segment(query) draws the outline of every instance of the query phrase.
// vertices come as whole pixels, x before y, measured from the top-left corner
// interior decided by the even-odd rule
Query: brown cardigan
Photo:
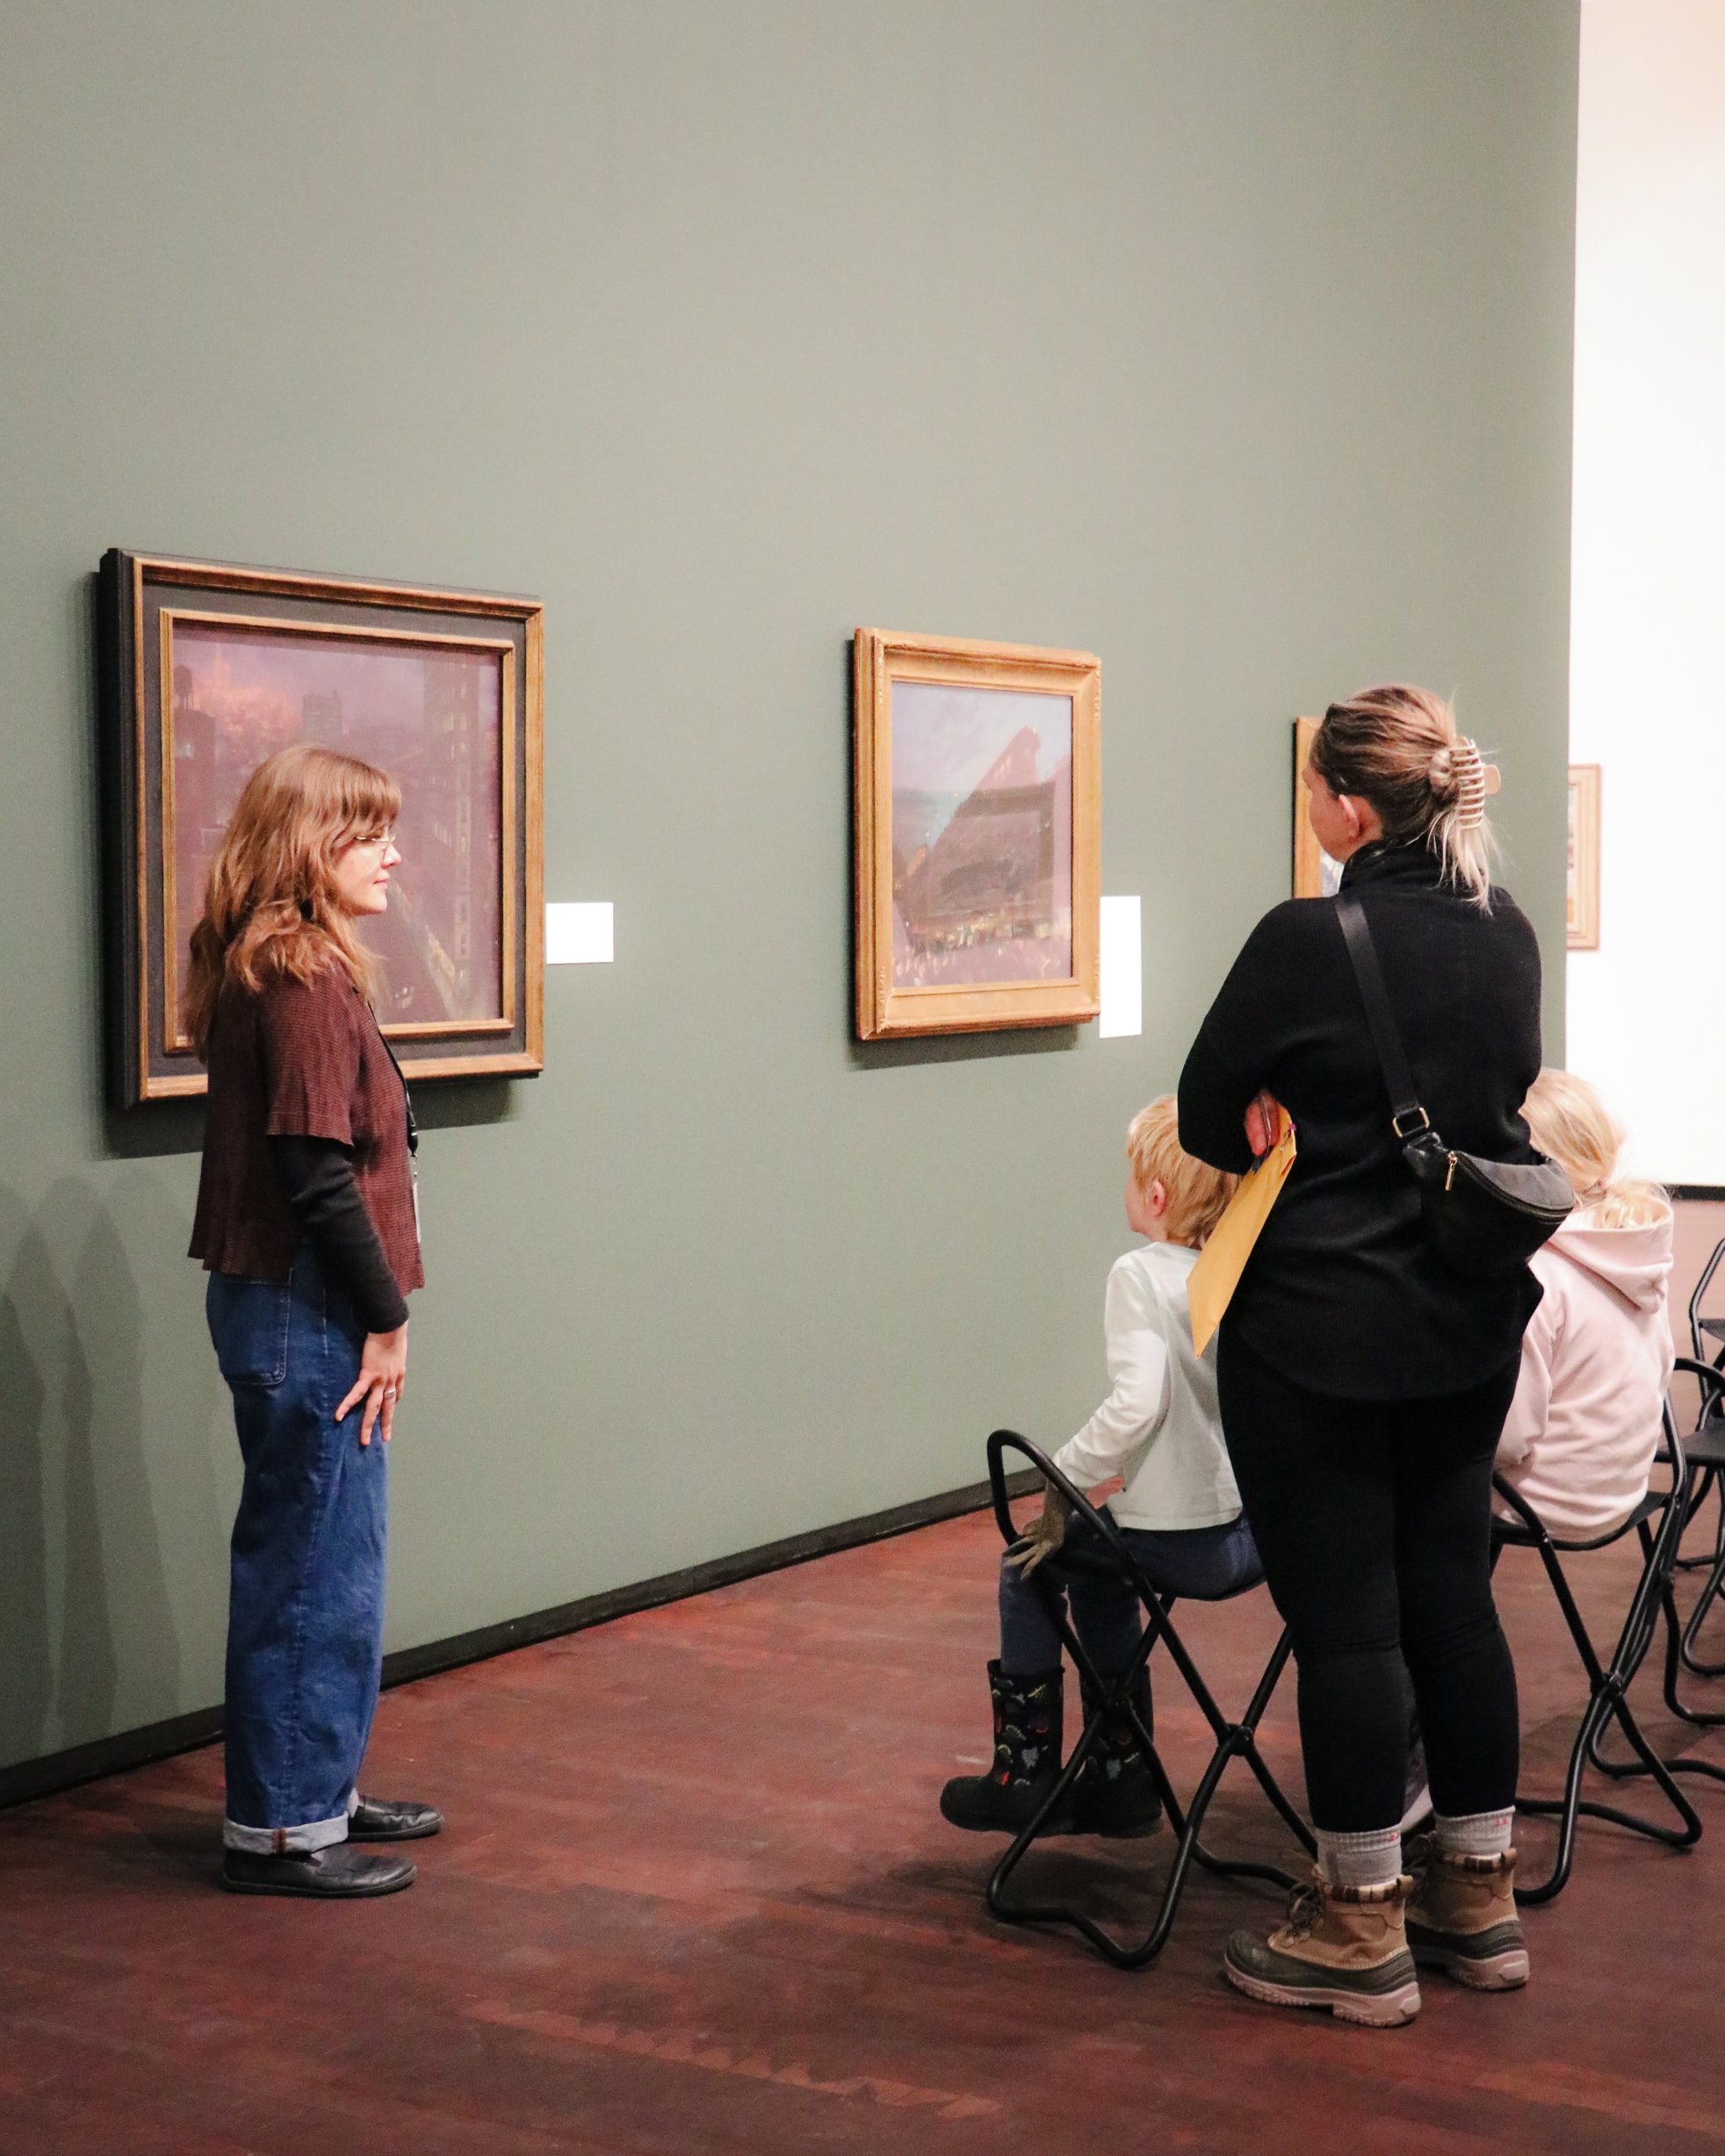
[[[209,1098],[199,1188],[190,1254],[213,1272],[271,1280],[286,1280],[299,1236],[267,1142],[272,1136],[332,1139],[350,1149],[354,1176],[398,1287],[403,1294],[424,1284],[415,1212],[405,1088],[369,1005],[334,966],[310,986],[278,977],[254,995],[227,984],[221,991],[209,1047]]]

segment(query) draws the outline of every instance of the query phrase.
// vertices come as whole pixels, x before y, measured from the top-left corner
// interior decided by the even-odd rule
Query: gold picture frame
[[[1088,653],[858,629],[854,637],[856,1033],[861,1040],[1075,1024],[1100,1013],[1100,661]]]
[[[1310,717],[1299,717],[1294,721],[1292,894],[1296,898],[1329,897],[1339,887],[1340,866],[1324,853],[1310,821],[1310,792],[1303,782],[1303,774],[1320,720]]]
[[[1568,827],[1566,889],[1566,943],[1569,949],[1599,949],[1600,942],[1599,912],[1599,867],[1601,818],[1601,767],[1596,764],[1570,765],[1568,775]]]
[[[408,1078],[529,1074],[543,1068],[542,608],[533,600],[112,552],[100,573],[105,896],[110,1094],[119,1107],[205,1092],[207,1082],[180,1018],[188,938],[198,912],[211,855],[249,771],[290,740],[323,741],[389,768],[403,784],[402,862],[392,883],[390,912],[366,928],[384,969],[379,1019]]]

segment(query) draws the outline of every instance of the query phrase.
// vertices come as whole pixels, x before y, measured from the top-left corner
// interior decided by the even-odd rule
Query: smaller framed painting
[[[409,1078],[534,1072],[542,1067],[541,609],[538,602],[113,552],[101,564],[101,710],[109,1085],[117,1106],[204,1092],[207,1082],[181,1018],[191,933],[201,913],[211,862],[248,776],[272,753],[300,741],[341,749],[388,771],[403,794],[389,910],[364,930],[382,970],[379,1020]]]
[[[1091,653],[857,630],[854,642],[856,1028],[862,1039],[1082,1023],[1100,1013],[1100,663]]]
[[[1567,947],[1571,949],[1596,949],[1599,948],[1600,766],[1597,765],[1570,765],[1568,775],[1568,836],[1566,894]]]
[[[1310,796],[1303,776],[1320,720],[1303,716],[1294,721],[1293,851],[1293,896],[1297,898],[1333,896],[1339,888],[1341,866],[1324,852],[1312,828],[1310,817]]]

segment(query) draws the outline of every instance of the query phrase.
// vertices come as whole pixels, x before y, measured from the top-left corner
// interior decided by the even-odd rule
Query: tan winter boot
[[[1418,1965],[1440,1968],[1465,1986],[1490,1992],[1516,1988],[1528,1981],[1529,1962],[1513,1893],[1514,1849],[1487,1857],[1443,1852],[1431,1837],[1423,1837],[1410,1847],[1409,1860],[1416,1882],[1405,1916],[1408,1945]]]
[[[1389,1884],[1366,1888],[1332,1886],[1315,1871],[1311,1883],[1296,1888],[1289,1900],[1288,1921],[1265,1940],[1245,1929],[1233,1935],[1224,1954],[1224,1974],[1245,1994],[1267,2004],[1328,2008],[1339,2019],[1377,2028],[1410,2023],[1420,2008],[1417,1974],[1404,1933],[1404,1911],[1412,1880],[1405,1875]]]

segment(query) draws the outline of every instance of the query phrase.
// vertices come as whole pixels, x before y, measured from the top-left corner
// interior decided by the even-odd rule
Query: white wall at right
[[[1602,766],[1601,939],[1599,950],[1568,955],[1568,1064],[1595,1081],[1631,1130],[1630,1164],[1667,1181],[1725,1186],[1725,0],[1583,0],[1579,109],[1571,679],[1571,761]]]

